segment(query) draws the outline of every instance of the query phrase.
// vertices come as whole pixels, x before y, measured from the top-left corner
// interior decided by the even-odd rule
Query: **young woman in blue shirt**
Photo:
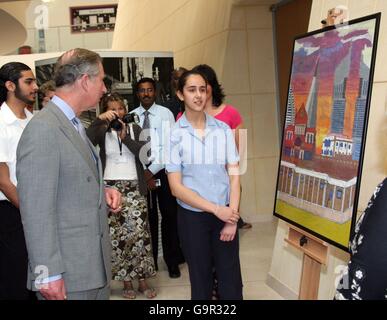
[[[177,95],[185,105],[185,112],[172,129],[167,163],[166,168],[171,189],[178,202],[178,228],[182,249],[188,265],[191,285],[191,299],[196,300],[210,300],[212,296],[213,277],[212,272],[214,267],[218,275],[219,299],[242,299],[242,282],[239,257],[239,244],[237,224],[239,217],[238,209],[240,198],[239,159],[232,130],[224,123],[208,115],[204,111],[207,93],[207,82],[205,78],[200,72],[191,70],[183,74],[179,79]]]

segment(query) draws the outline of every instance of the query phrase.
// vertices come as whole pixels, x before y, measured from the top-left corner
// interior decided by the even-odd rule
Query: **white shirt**
[[[10,178],[11,182],[16,186],[17,185],[16,174],[16,152],[19,141],[23,131],[28,122],[32,118],[32,114],[25,108],[24,111],[27,119],[20,119],[16,117],[16,116],[6,103],[5,101],[1,106],[0,113],[0,163],[6,163],[9,169]],[[8,200],[4,194],[0,190],[0,200]]]
[[[164,152],[165,146],[169,143],[169,139],[171,130],[175,123],[175,119],[172,112],[168,108],[158,105],[154,103],[148,110],[149,112],[150,131],[151,143],[151,158],[152,164],[147,168],[155,175],[161,170],[165,168],[165,156]],[[143,128],[144,118],[144,114],[145,110],[141,104],[140,107],[136,108],[132,112],[138,114],[140,121],[139,125]],[[145,130],[143,130],[144,135],[145,134]]]
[[[105,138],[106,158],[106,164],[104,174],[104,180],[138,180],[136,168],[135,157],[126,146],[123,142],[122,145],[122,155],[120,152],[119,142],[116,131],[112,130],[111,132],[106,132]]]

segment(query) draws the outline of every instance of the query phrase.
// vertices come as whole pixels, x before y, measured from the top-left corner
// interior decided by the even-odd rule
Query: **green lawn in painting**
[[[277,199],[276,208],[276,212],[282,216],[325,237],[346,247],[348,247],[349,235],[350,234],[351,222],[350,220],[343,224],[336,223],[303,210],[290,205],[283,201]]]

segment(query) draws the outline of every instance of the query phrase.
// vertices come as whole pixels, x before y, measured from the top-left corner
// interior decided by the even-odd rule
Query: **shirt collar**
[[[214,118],[206,113],[205,114],[206,120],[206,124],[205,128],[208,129],[211,127],[216,126],[216,122],[215,118]],[[192,127],[190,123],[189,122],[186,117],[185,112],[184,112],[180,119],[180,127]]]
[[[4,122],[9,125],[12,124],[20,119],[16,117],[16,116],[7,104],[8,103],[4,102],[2,103],[0,111],[3,117]],[[24,112],[25,114],[27,119],[30,120],[32,117],[33,116],[31,112],[29,112],[25,107]]]
[[[149,114],[154,115],[155,115],[156,110],[157,106],[155,102],[154,102],[152,106],[148,109]],[[143,115],[143,114],[146,110],[140,103],[140,107],[139,110],[141,115]]]
[[[58,97],[59,96],[54,95],[51,100],[51,102],[55,104],[65,115],[71,122],[76,116],[73,109],[72,109],[70,105],[68,105],[65,101]]]

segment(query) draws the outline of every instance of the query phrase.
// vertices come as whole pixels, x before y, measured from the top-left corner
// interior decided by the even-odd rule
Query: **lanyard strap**
[[[121,157],[122,155],[122,141],[119,136],[118,131],[116,131],[118,144],[119,145],[120,155]]]

